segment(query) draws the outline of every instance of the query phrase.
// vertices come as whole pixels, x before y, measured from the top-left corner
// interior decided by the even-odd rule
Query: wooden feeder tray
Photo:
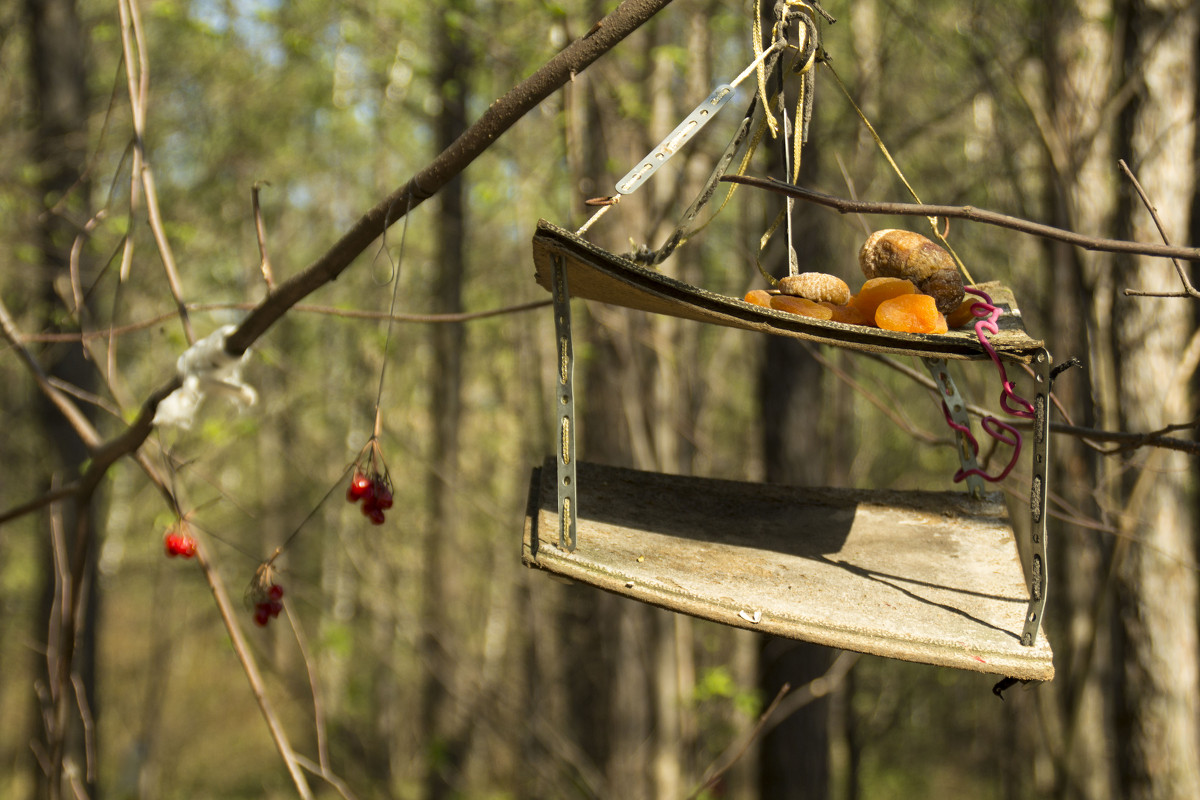
[[[578,544],[573,553],[559,547],[555,464],[552,459],[534,470],[522,539],[524,564],[673,611],[733,626],[881,656],[1031,680],[1050,680],[1054,674],[1051,648],[1043,635],[1033,647],[1022,646],[1020,635],[1030,597],[1004,504],[994,497],[973,501],[963,492],[860,491],[748,483],[667,475],[582,463],[577,464],[579,501]]]
[[[533,472],[523,536],[524,564],[670,610],[739,627],[882,656],[1031,680],[1050,680],[1054,674],[1051,648],[1040,628],[1047,587],[1045,511],[1047,500],[1049,357],[1042,342],[1027,336],[1011,292],[998,283],[981,286],[1005,312],[991,343],[1003,360],[1032,365],[1036,380],[1029,531],[1016,538],[1003,502],[983,495],[981,479],[969,478],[970,492],[910,492],[789,487],[657,474],[578,462],[574,444],[573,351],[569,301],[573,296],[707,323],[798,338],[853,350],[920,357],[935,378],[957,425],[969,426],[965,406],[946,368],[946,359],[977,360],[988,357],[974,333],[955,331],[940,335],[907,334],[813,319],[761,307],[689,285],[608,252],[543,220],[532,241],[537,279],[554,297],[558,354],[559,453]],[[964,469],[974,464],[974,454],[959,440]]]
[[[959,359],[980,359],[986,356],[973,332],[959,330],[941,334],[911,334],[815,319],[752,304],[684,283],[608,252],[566,230],[540,220],[532,243],[537,282],[551,291],[554,259],[557,255],[565,261],[571,298],[591,300],[708,323],[792,337],[844,348],[897,355]],[[980,285],[1006,313],[1000,318],[1000,332],[990,339],[997,351],[1006,358],[1027,363],[1045,345],[1026,334],[1011,291],[997,282]]]

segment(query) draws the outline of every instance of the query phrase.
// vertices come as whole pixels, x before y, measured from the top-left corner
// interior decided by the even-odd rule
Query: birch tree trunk
[[[1046,203],[1057,226],[1089,234],[1110,234],[1116,201],[1113,110],[1119,45],[1109,21],[1114,13],[1112,0],[1057,0],[1042,9],[1047,127],[1043,141],[1052,179],[1046,184]],[[1052,520],[1051,540],[1059,545],[1052,563],[1064,627],[1056,633],[1057,679],[1043,696],[1054,696],[1062,725],[1055,735],[1061,752],[1055,790],[1056,796],[1108,800],[1116,787],[1113,725],[1111,635],[1112,602],[1107,583],[1112,552],[1111,539],[1086,528]],[[1053,327],[1047,339],[1058,362],[1077,355],[1088,364],[1084,372],[1067,374],[1055,387],[1056,396],[1076,424],[1115,429],[1118,424],[1111,350],[1112,257],[1051,243],[1046,247],[1052,267],[1043,290],[1056,312],[1046,318]],[[1112,520],[1111,506],[1100,501],[1093,488],[1104,484],[1114,465],[1074,438],[1058,437],[1054,443],[1054,472],[1060,492],[1070,506],[1093,518]]]
[[[1200,753],[1197,612],[1195,465],[1181,454],[1156,450],[1137,453],[1123,483],[1119,574],[1122,675],[1119,723],[1122,794],[1130,798],[1200,798]],[[1188,230],[1190,207],[1197,189],[1192,159],[1196,133],[1197,32],[1200,9],[1189,1],[1152,0],[1131,4],[1125,62],[1137,94],[1122,119],[1122,141],[1132,168],[1156,205],[1169,236],[1182,237]],[[1178,281],[1170,263],[1142,258],[1118,261],[1114,331],[1119,396],[1124,430],[1146,431],[1194,419],[1196,410],[1189,387],[1195,364],[1186,351],[1194,325],[1194,300],[1121,296],[1123,288],[1157,291],[1177,291]],[[1128,238],[1152,242],[1158,235],[1148,214],[1128,192],[1118,219],[1128,223]]]

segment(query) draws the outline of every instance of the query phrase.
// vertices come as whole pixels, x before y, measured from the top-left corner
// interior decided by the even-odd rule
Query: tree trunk
[[[768,337],[759,386],[764,434],[765,478],[771,482],[815,486],[829,482],[831,438],[818,420],[825,399],[824,370],[800,341],[781,337]],[[760,753],[760,797],[784,800],[816,800],[829,795],[828,697],[809,703],[773,729],[762,742]],[[823,646],[775,637],[764,637],[760,653],[759,684],[763,698],[769,702],[786,682],[795,688],[826,673],[835,651]],[[795,242],[804,242],[798,253],[799,271],[827,271],[827,264],[836,263],[823,216],[806,209],[795,215]],[[778,276],[787,275],[786,226],[780,225],[762,262]],[[813,149],[806,146],[800,183],[818,186]],[[774,148],[791,147],[791,142],[772,142]],[[783,168],[777,166],[773,174],[782,174]]]
[[[465,327],[457,324],[432,325],[434,375],[430,401],[430,417],[433,421],[432,470],[427,481],[430,512],[425,548],[421,650],[426,669],[421,696],[421,722],[427,749],[426,797],[434,800],[450,796],[459,786],[460,772],[465,756],[467,730],[462,728],[454,705],[463,700],[450,695],[448,687],[456,686],[451,625],[446,611],[460,595],[450,555],[455,551],[459,521],[455,499],[458,485]],[[465,5],[457,0],[445,6],[437,26],[436,83],[442,106],[435,121],[436,148],[443,151],[467,128],[467,104],[471,58],[458,15],[468,13]],[[465,253],[466,213],[462,177],[457,175],[437,194],[435,224],[439,269],[436,273],[433,303],[437,313],[457,313],[463,311],[462,290],[466,273]]]
[[[36,233],[45,283],[40,297],[43,331],[59,330],[63,307],[74,308],[70,288],[70,253],[74,240],[90,215],[88,186],[83,177],[86,162],[88,99],[85,58],[86,41],[73,0],[31,0],[26,5],[33,84],[35,134],[33,160],[39,170],[38,187],[46,206]],[[78,774],[81,787],[92,793],[95,788],[94,762],[87,761],[83,738],[94,734],[94,727],[82,725],[77,708],[89,708],[93,723],[100,713],[95,694],[95,639],[98,598],[96,579],[97,533],[94,508],[69,502],[57,505],[61,512],[62,555],[68,559],[57,574],[49,530],[44,540],[39,627],[48,632],[47,653],[39,662],[49,694],[41,712],[47,728],[30,739],[46,741],[51,769],[39,791],[40,796],[55,797],[68,790],[64,772]],[[54,469],[62,482],[76,477],[88,454],[77,434],[41,394],[38,399],[40,423],[55,454]],[[54,377],[88,392],[95,389],[95,374],[80,343],[59,345],[40,354],[45,369]],[[70,609],[55,605],[56,580],[69,581],[73,571],[84,579],[75,588],[86,594],[73,620]],[[89,287],[92,275],[86,264],[80,264],[82,282]],[[59,671],[56,661],[69,658],[69,670]]]
[[[1060,770],[1055,777],[1056,796],[1108,800],[1116,787],[1112,695],[1110,560],[1112,556],[1111,540],[1079,525],[1060,523],[1052,516],[1050,540],[1058,545],[1050,563],[1062,613],[1050,618],[1058,665],[1057,679],[1051,688],[1062,716]],[[1055,225],[1088,234],[1109,234],[1116,201],[1112,125],[1101,111],[1115,89],[1111,0],[1060,0],[1042,9],[1047,108],[1054,136],[1048,140],[1047,204]],[[1116,428],[1108,328],[1112,300],[1112,258],[1059,244],[1046,245],[1051,268],[1042,295],[1050,298],[1054,312],[1043,315],[1052,327],[1047,339],[1058,362],[1078,355],[1087,368],[1064,375],[1054,393],[1076,425]],[[1086,516],[1104,520],[1106,512],[1092,488],[1103,484],[1110,465],[1074,437],[1057,437],[1053,449],[1056,492]]]
[[[1200,729],[1200,679],[1197,668],[1197,579],[1195,567],[1195,466],[1182,454],[1156,450],[1137,454],[1122,488],[1123,513],[1120,518],[1122,559],[1118,564],[1122,675],[1118,734],[1123,796],[1131,798],[1192,798],[1200,796]],[[1196,132],[1197,31],[1200,12],[1193,3],[1137,2],[1130,7],[1125,62],[1128,75],[1137,81],[1138,92],[1122,118],[1121,148],[1130,154],[1130,165],[1156,206],[1169,236],[1180,237],[1187,233],[1197,176],[1180,165],[1192,163]],[[1194,420],[1196,409],[1189,389],[1192,365],[1181,372],[1180,355],[1194,328],[1194,303],[1188,300],[1121,296],[1123,288],[1170,292],[1180,288],[1172,266],[1163,260],[1119,259],[1114,307],[1114,342],[1123,430],[1153,431],[1167,424]],[[1139,241],[1152,241],[1158,236],[1149,216],[1130,192],[1125,192],[1119,219],[1129,226],[1119,233]]]

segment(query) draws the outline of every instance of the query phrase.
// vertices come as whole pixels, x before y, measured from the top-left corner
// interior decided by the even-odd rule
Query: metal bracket
[[[942,398],[946,405],[955,424],[969,429],[970,422],[965,403],[957,387],[949,373],[947,359],[923,358],[922,362],[938,386]],[[969,495],[976,499],[982,499],[985,493],[985,482],[976,472],[979,468],[976,454],[969,441],[962,433],[958,431],[957,436],[958,454],[963,471],[967,474],[966,481]]]
[[[734,87],[728,84],[721,84],[684,119],[663,141],[622,178],[617,183],[615,187],[617,193],[625,195],[630,194],[638,188],[700,130],[733,95]]]
[[[559,367],[557,401],[555,409],[557,450],[559,539],[559,548],[573,553],[576,547],[578,509],[576,485],[575,424],[573,385],[573,351],[569,295],[566,260],[562,253],[554,253],[552,257],[553,271],[553,303]]]
[[[1049,395],[1051,388],[1050,367],[1051,359],[1048,351],[1044,347],[1037,352],[1032,364],[1037,385],[1033,403],[1034,409],[1032,475],[1030,502],[1031,523],[1029,549],[1029,570],[1026,576],[1030,594],[1030,599],[1021,640],[1024,646],[1033,646],[1036,642],[1046,601],[1048,574],[1046,559],[1047,549],[1047,515],[1049,447]]]

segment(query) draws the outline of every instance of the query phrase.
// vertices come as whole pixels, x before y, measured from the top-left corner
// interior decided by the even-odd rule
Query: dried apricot
[[[847,304],[839,305],[828,302],[819,303],[832,311],[831,321],[854,325],[864,325],[868,324],[867,320],[856,306]]]
[[[945,333],[948,329],[946,320],[937,309],[936,301],[931,296],[920,294],[906,294],[886,300],[879,304],[875,316],[876,324],[882,329],[894,331],[914,333]]]
[[[756,289],[748,292],[744,297],[744,302],[763,307],[771,308],[771,295],[766,290]]]
[[[831,309],[825,306],[807,299],[784,295],[772,295],[770,302],[772,308],[808,317],[825,320],[830,320],[833,314]]]
[[[867,280],[862,286],[858,294],[851,298],[850,304],[857,308],[869,325],[875,318],[876,310],[883,301],[899,296],[916,293],[916,287],[912,282],[906,279],[891,277],[878,277]]]
[[[976,318],[970,309],[975,305],[981,302],[976,296],[967,295],[959,306],[954,310],[946,315],[948,328],[954,329],[962,327],[975,320]]]

